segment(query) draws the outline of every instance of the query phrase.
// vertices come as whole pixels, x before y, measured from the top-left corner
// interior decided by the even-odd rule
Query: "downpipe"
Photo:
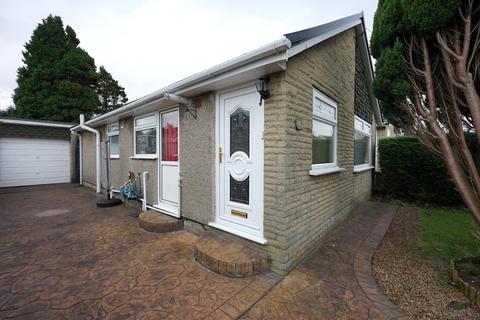
[[[142,212],[145,212],[147,209],[147,196],[146,181],[146,177],[147,177],[149,173],[147,171],[143,171],[145,172],[142,172],[142,184],[143,198],[141,199],[142,203]]]

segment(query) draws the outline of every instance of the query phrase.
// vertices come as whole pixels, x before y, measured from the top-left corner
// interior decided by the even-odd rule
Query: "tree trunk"
[[[433,131],[438,139],[439,145],[442,152],[442,156],[448,172],[459,192],[465,204],[479,225],[480,225],[480,202],[473,189],[471,184],[467,180],[462,169],[455,156],[447,136],[443,129],[440,126],[437,120],[437,106],[434,88],[430,58],[428,47],[425,39],[421,37],[421,42],[425,72],[423,73],[426,85],[426,92],[428,99],[428,104],[430,111],[430,116],[428,121]]]

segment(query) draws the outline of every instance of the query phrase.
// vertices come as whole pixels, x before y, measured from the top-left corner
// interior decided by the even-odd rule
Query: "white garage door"
[[[32,185],[70,182],[70,143],[66,140],[38,139],[17,138],[0,138],[0,187],[6,187]]]

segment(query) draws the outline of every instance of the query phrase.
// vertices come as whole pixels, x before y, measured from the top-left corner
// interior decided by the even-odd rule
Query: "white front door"
[[[179,196],[179,166],[178,162],[179,154],[178,142],[179,132],[179,114],[177,109],[168,111],[159,113],[160,131],[160,138],[159,181],[159,203],[154,206],[161,209],[166,213],[178,217],[180,216],[178,208]]]
[[[258,242],[264,243],[263,232],[263,125],[264,118],[263,111],[263,105],[259,106],[259,95],[254,87],[249,87],[219,95],[218,116],[218,168],[218,208],[215,225],[230,232]]]

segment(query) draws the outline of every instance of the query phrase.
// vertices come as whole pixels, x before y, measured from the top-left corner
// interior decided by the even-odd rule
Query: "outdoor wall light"
[[[262,105],[262,100],[265,100],[270,97],[270,94],[268,90],[267,91],[267,86],[268,78],[264,78],[262,77],[255,82],[256,89],[257,91],[260,95],[260,100],[259,105]]]
[[[297,115],[295,119],[295,127],[297,131],[303,129],[303,122],[300,116]]]

